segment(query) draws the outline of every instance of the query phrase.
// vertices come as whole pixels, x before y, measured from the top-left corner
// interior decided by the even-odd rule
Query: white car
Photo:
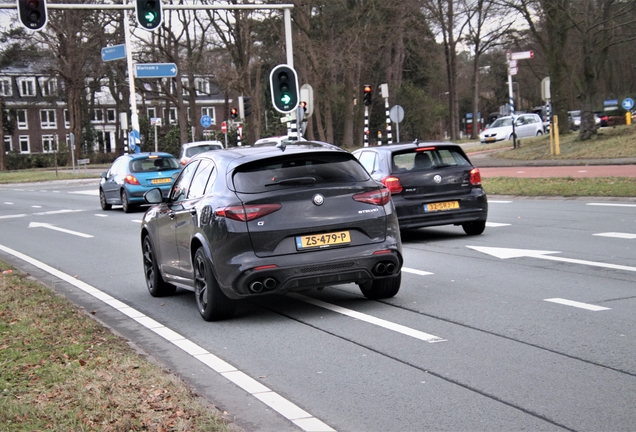
[[[276,136],[272,137],[262,138],[258,140],[254,143],[254,146],[275,146],[284,141],[290,140],[290,137],[286,135],[282,136]],[[301,136],[296,140],[301,141],[305,141],[306,139]]]
[[[488,127],[480,133],[480,143],[492,143],[504,140],[511,140],[515,134],[517,138],[540,136],[545,132],[543,123],[540,117],[536,114],[522,114],[514,116],[515,126],[513,135],[513,117],[509,116],[505,117],[501,117],[496,120]]]
[[[223,144],[219,141],[213,140],[211,141],[200,141],[188,143],[182,145],[179,159],[182,167],[186,165],[191,158],[197,154],[200,153],[212,150],[219,150],[224,148]]]

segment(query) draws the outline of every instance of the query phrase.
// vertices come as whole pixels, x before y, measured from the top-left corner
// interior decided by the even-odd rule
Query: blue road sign
[[[626,110],[631,110],[634,106],[634,100],[631,98],[625,98],[622,102],[622,107]]]
[[[210,127],[212,123],[212,120],[210,116],[206,115],[205,115],[201,117],[201,125],[206,128]]]
[[[115,60],[122,59],[126,57],[126,52],[124,43],[119,45],[110,46],[102,48],[101,52],[102,60],[105,61],[110,61]]]
[[[610,100],[604,100],[604,107],[618,106],[618,101],[617,99],[614,99]]]
[[[175,77],[177,74],[177,68],[176,64],[172,63],[146,63],[142,64],[135,64],[135,76],[138,78],[154,78]]]

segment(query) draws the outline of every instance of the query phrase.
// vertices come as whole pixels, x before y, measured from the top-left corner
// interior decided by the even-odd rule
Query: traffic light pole
[[[132,46],[130,40],[130,32],[128,15],[129,11],[125,10],[123,11],[124,19],[124,27],[125,45],[127,65],[127,69],[129,81],[129,90],[130,98],[129,96],[131,119],[131,126],[128,139],[128,150],[134,152],[136,148],[131,148],[131,143],[137,146],[137,139],[140,135],[139,117],[137,111],[136,94],[134,76],[132,50]]]
[[[364,119],[364,147],[368,147],[369,145],[369,111],[368,106],[365,106]]]

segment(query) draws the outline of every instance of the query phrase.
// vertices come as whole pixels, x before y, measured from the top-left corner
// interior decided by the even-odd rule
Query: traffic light
[[[235,108],[231,108],[230,113],[230,117],[233,121],[234,120],[238,117],[238,110]]]
[[[363,93],[364,93],[363,97],[363,101],[365,106],[370,106],[372,103],[372,87],[369,85],[365,85],[363,89]]]
[[[273,107],[278,111],[282,113],[289,113],[296,109],[298,102],[298,83],[296,71],[292,68],[286,65],[278,65],[270,72],[270,83]]]
[[[43,28],[47,21],[46,4],[46,0],[18,0],[18,10],[20,21],[27,29],[34,30],[39,30]]]
[[[136,0],[136,16],[138,24],[142,27],[148,30],[153,30],[160,26],[162,22],[162,9],[160,0]]]
[[[251,97],[247,96],[239,96],[239,117],[240,119],[244,119],[252,113],[250,109],[252,104],[248,103],[251,99]]]

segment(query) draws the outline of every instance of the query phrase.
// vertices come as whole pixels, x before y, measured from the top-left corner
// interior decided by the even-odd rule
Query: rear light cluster
[[[481,184],[481,177],[479,168],[475,168],[470,171],[470,175],[469,180],[471,185],[476,186],[480,186]]]
[[[390,176],[383,178],[381,181],[388,189],[392,194],[398,194],[402,192],[403,188],[400,181],[397,177],[391,176]]]
[[[391,197],[391,192],[386,187],[381,189],[372,191],[358,194],[354,195],[353,198],[355,201],[362,202],[375,205],[382,206],[386,204],[390,201]]]
[[[188,158],[183,158],[180,160],[180,164],[184,166],[186,165],[189,160]]]
[[[215,216],[245,222],[251,221],[272,213],[279,210],[282,206],[279,204],[262,204],[258,205],[230,206],[215,210]]]
[[[138,180],[135,176],[131,175],[127,175],[125,178],[125,182],[128,184],[135,185],[140,185],[139,181]]]

